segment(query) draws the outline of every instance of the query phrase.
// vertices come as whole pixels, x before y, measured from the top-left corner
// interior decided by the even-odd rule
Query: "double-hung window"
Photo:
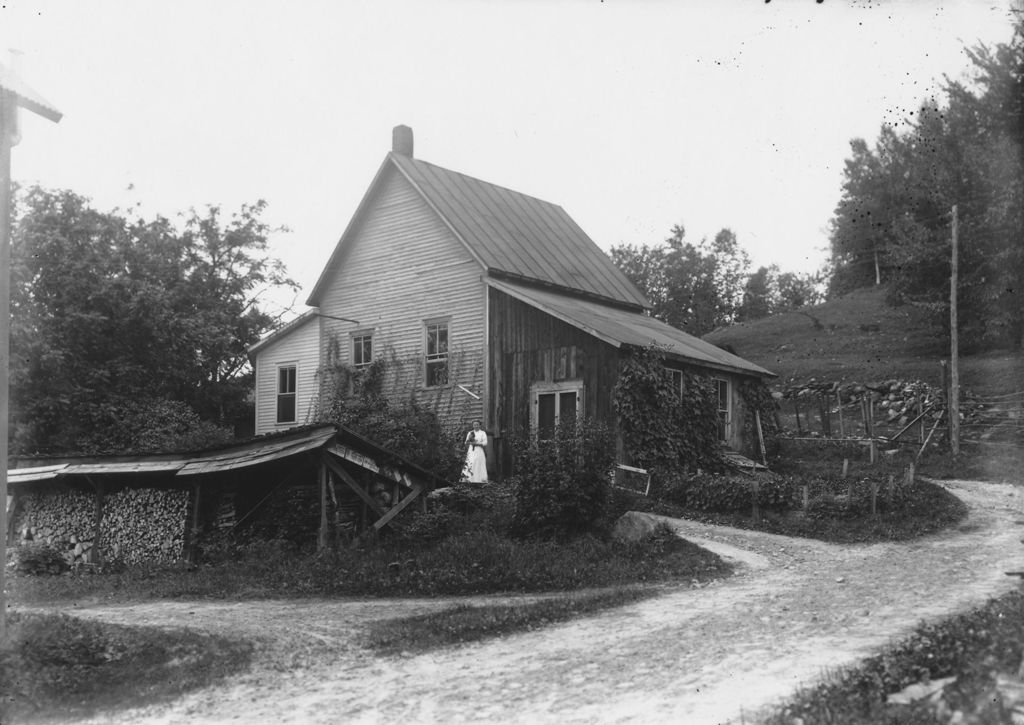
[[[354,369],[359,370],[367,367],[371,364],[373,351],[372,346],[372,334],[368,332],[353,334],[352,341],[352,364]]]
[[[277,400],[276,423],[296,423],[297,366],[293,364],[278,365],[277,374]]]
[[[448,320],[442,321],[429,321],[425,323],[425,334],[424,379],[427,387],[434,387],[447,385],[449,381],[448,371],[449,353],[449,325]]]
[[[729,382],[724,379],[715,379],[717,392],[718,434],[719,441],[727,441],[729,437],[731,422],[731,399]]]
[[[684,387],[684,380],[683,371],[676,369],[666,368],[670,374],[673,390],[682,400]]]
[[[575,424],[583,410],[583,391],[582,380],[553,383],[536,383],[531,388],[532,407],[531,416],[533,429],[541,440],[551,439],[557,426],[570,426]]]

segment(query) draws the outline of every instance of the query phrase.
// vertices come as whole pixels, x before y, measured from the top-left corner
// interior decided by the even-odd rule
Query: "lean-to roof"
[[[645,347],[653,344],[666,348],[669,355],[707,367],[761,377],[776,377],[770,371],[639,311],[633,311],[522,284],[496,280],[487,280],[490,286],[584,331],[616,347],[628,346]]]

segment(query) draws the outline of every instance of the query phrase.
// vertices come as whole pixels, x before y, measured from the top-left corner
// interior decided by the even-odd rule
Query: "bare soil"
[[[1004,571],[1024,569],[1024,502],[1019,488],[1002,484],[945,482],[972,509],[958,529],[907,543],[836,545],[666,518],[682,535],[738,563],[736,576],[706,585],[665,587],[649,600],[549,628],[415,656],[382,657],[361,649],[355,641],[362,626],[373,620],[434,611],[459,603],[509,600],[515,597],[386,600],[169,602],[75,608],[73,614],[122,623],[185,626],[250,638],[258,644],[253,670],[173,702],[102,715],[96,723],[317,723],[504,722],[543,723],[666,722],[694,724],[757,721],[756,712],[833,669],[856,661],[911,631],[918,622],[963,611],[1018,586]]]

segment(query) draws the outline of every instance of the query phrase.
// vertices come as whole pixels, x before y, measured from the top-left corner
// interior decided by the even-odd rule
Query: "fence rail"
[[[789,388],[780,402],[780,424],[796,432],[795,439],[851,441],[922,445],[921,454],[927,445],[950,440],[947,396],[939,389],[916,382],[874,386],[853,384],[821,383]],[[963,394],[960,407],[960,439],[962,443],[983,445],[1024,446],[1024,390],[1005,394],[987,395]]]

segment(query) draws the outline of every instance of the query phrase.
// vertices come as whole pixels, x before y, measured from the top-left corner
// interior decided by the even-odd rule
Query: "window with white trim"
[[[368,367],[372,361],[372,333],[368,332],[362,332],[352,335],[352,364],[354,369],[359,370]]]
[[[426,321],[425,326],[425,333],[424,378],[427,388],[448,385],[449,340],[449,322],[445,321]]]
[[[683,371],[676,369],[666,368],[670,374],[673,389],[680,398],[681,399],[683,397],[684,383]]]
[[[531,429],[542,439],[551,439],[558,425],[572,425],[579,419],[583,410],[583,385],[581,380],[554,383],[536,383],[531,386]]]
[[[718,434],[719,441],[728,441],[731,429],[731,404],[730,385],[728,380],[722,379],[715,379],[717,392]]]
[[[277,398],[276,423],[296,423],[297,366],[294,364],[278,365],[277,372]]]

